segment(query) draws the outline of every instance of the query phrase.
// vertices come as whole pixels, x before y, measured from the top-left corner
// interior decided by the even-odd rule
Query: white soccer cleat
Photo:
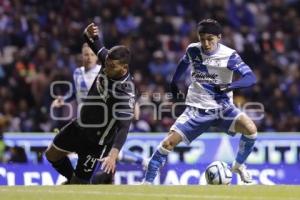
[[[245,165],[243,164],[239,164],[235,162],[234,161],[231,169],[231,171],[234,173],[238,173],[241,179],[244,183],[252,183],[252,177],[251,173],[247,170]]]
[[[153,183],[149,182],[144,180],[143,183],[142,181],[140,185],[153,185]]]

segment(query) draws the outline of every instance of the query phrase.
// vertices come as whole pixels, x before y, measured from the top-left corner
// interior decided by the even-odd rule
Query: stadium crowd
[[[272,0],[268,1],[256,0],[171,0],[75,0],[0,0],[0,132],[49,132],[60,126],[65,122],[54,120],[50,117],[50,106],[53,99],[50,94],[50,84],[57,80],[67,80],[72,81],[72,73],[76,67],[81,66],[80,57],[83,27],[93,21],[102,28],[105,43],[108,48],[120,43],[129,46],[133,53],[131,67],[135,80],[139,96],[137,101],[142,105],[152,104],[157,105],[171,101],[166,94],[169,90],[168,84],[178,61],[183,55],[188,43],[197,41],[195,28],[198,21],[209,17],[217,20],[224,26],[222,42],[227,45],[237,50],[245,62],[253,69],[259,82],[252,88],[235,92],[235,102],[241,106],[248,102],[259,102],[263,104],[265,110],[264,117],[255,121],[260,132],[267,131],[300,131],[300,0]],[[167,111],[157,118],[151,106],[142,106],[140,110],[140,117],[132,124],[131,132],[156,132],[167,131],[174,120]],[[188,81],[188,74],[181,80],[181,89],[186,92]]]

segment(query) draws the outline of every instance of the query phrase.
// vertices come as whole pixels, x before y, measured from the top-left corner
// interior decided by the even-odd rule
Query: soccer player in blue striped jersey
[[[252,151],[257,135],[257,128],[253,121],[244,113],[239,110],[233,103],[233,90],[249,87],[256,83],[256,78],[254,74],[247,64],[246,65],[236,51],[220,43],[222,28],[220,24],[215,20],[211,19],[206,19],[197,24],[199,43],[192,43],[188,46],[185,54],[179,63],[172,80],[171,84],[171,88],[173,95],[178,95],[178,89],[176,83],[189,66],[192,68],[191,73],[191,77],[192,81],[188,89],[185,103],[187,107],[170,129],[168,136],[161,142],[157,149],[153,154],[148,164],[147,170],[145,175],[144,184],[152,184],[158,172],[167,160],[167,155],[173,150],[176,145],[182,141],[189,144],[204,132],[211,126],[215,126],[231,135],[235,135],[235,133],[241,133],[239,148],[236,158],[232,165],[232,171],[239,174],[243,182],[248,183],[252,183],[252,176],[246,168],[244,163],[249,155]],[[232,78],[234,73],[238,74],[242,77],[239,80],[232,82]]]

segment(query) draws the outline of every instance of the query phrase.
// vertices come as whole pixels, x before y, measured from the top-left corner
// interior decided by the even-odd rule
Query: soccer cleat
[[[63,185],[69,185],[70,183],[70,181],[68,180],[65,181],[60,184]]]
[[[153,185],[153,183],[149,182],[148,182],[144,180],[145,181],[141,182],[141,185]]]
[[[231,169],[231,171],[234,173],[238,173],[241,179],[244,183],[252,183],[252,177],[251,173],[247,170],[245,165],[243,164],[239,164],[235,162],[234,161]]]

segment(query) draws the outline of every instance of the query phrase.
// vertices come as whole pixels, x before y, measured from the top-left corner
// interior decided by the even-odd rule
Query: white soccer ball
[[[232,173],[229,168],[227,164],[227,163],[220,161],[216,161],[212,163],[206,168],[205,175],[205,176],[207,183],[207,184],[216,185],[227,185],[231,183],[232,177]]]

